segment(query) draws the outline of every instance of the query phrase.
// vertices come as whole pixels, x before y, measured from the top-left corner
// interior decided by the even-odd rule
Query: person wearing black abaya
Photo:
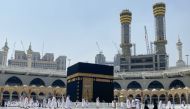
[[[153,109],[158,109],[157,102],[155,100],[153,103],[154,106]]]
[[[146,100],[145,99],[145,104],[144,109],[149,109],[148,105],[148,101]]]

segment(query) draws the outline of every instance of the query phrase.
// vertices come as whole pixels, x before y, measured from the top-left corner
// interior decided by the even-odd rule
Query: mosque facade
[[[177,46],[179,53],[179,59],[176,67],[168,67],[168,55],[166,52],[166,47],[165,47],[167,43],[165,29],[165,12],[166,8],[164,3],[158,3],[153,6],[153,11],[156,23],[156,39],[154,43],[155,47],[155,53],[151,54],[143,55],[131,55],[131,46],[130,25],[132,18],[132,14],[129,10],[125,10],[120,14],[121,28],[121,42],[122,54],[119,54],[119,59],[117,56],[117,63],[116,65],[120,67],[114,74],[114,99],[121,101],[127,96],[132,95],[133,97],[141,99],[143,102],[146,98],[151,103],[153,100],[168,99],[176,103],[180,103],[183,101],[190,103],[190,67],[186,65],[182,58],[182,43],[179,39]],[[7,41],[6,42],[0,54],[0,103],[3,100],[17,100],[20,96],[24,96],[31,97],[38,99],[42,99],[44,97],[54,96],[58,98],[66,95],[67,78],[66,65],[66,57],[58,58],[54,61],[52,54],[47,54],[40,60],[39,54],[32,51],[31,44],[26,54],[18,51],[15,59],[7,59],[9,47]],[[104,57],[100,62],[105,62]],[[24,61],[19,59],[23,57]]]

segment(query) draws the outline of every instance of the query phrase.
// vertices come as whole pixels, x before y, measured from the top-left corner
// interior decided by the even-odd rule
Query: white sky
[[[144,37],[144,25],[146,25],[150,41],[154,41],[155,37],[154,16],[153,18],[152,6],[157,0],[94,0],[30,0],[32,1],[24,0],[8,0],[0,2],[0,47],[3,47],[6,37],[10,48],[9,53],[9,59],[13,53],[14,44],[16,42],[15,49],[23,50],[21,43],[21,39],[23,41],[25,51],[31,41],[33,50],[36,51],[42,52],[43,44],[44,41],[44,52],[50,52],[54,53],[56,58],[59,55],[67,55],[71,60],[71,65],[79,61],[83,61],[94,62],[95,55],[99,52],[95,43],[98,42],[106,57],[106,60],[112,61],[114,56],[117,52],[117,51],[112,42],[115,42],[119,46],[121,37],[119,15],[122,10],[128,8],[132,13],[131,38],[133,43],[136,43],[137,54],[145,54],[146,52]],[[190,9],[190,0],[163,0],[166,4],[167,8],[166,15],[166,31],[168,43],[167,48],[170,59],[170,66],[174,66],[177,58],[176,44],[178,35],[179,35],[183,43],[183,53],[184,59],[186,62],[185,54],[190,54],[190,21],[189,23],[190,15],[189,11]]]

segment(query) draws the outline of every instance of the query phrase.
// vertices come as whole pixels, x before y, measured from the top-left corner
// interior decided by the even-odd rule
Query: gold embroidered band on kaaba
[[[100,78],[109,79],[113,79],[113,76],[100,74],[88,73],[82,73],[78,72],[78,73],[71,75],[67,77],[67,80],[78,77],[89,77],[94,78],[92,77],[96,78]]]

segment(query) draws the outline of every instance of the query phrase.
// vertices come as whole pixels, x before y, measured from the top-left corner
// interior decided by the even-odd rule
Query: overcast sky
[[[154,41],[155,37],[154,17],[152,10],[152,5],[159,0],[0,0],[0,47],[3,46],[7,36],[9,49],[9,59],[14,52],[14,42],[15,44],[15,49],[24,50],[28,49],[28,46],[31,41],[33,51],[38,51],[42,53],[41,51],[54,53],[56,58],[59,55],[65,55],[71,59],[71,65],[79,61],[86,62],[94,62],[95,55],[99,52],[95,42],[98,42],[106,57],[106,61],[112,61],[114,56],[117,52],[117,50],[114,46],[113,41],[119,47],[121,37],[119,15],[123,9],[129,9],[132,13],[131,36],[132,43],[136,43],[137,54],[145,54],[146,52],[144,36],[145,36],[144,29],[144,25],[146,25],[149,38],[150,41]],[[167,8],[166,13],[166,36],[168,41],[167,48],[170,59],[170,66],[174,66],[177,58],[176,43],[179,35],[183,43],[183,51],[184,60],[186,61],[185,54],[190,54],[190,11],[190,0],[163,0],[166,4]],[[24,47],[20,44],[22,40]],[[43,41],[44,43],[44,50],[43,47]]]

